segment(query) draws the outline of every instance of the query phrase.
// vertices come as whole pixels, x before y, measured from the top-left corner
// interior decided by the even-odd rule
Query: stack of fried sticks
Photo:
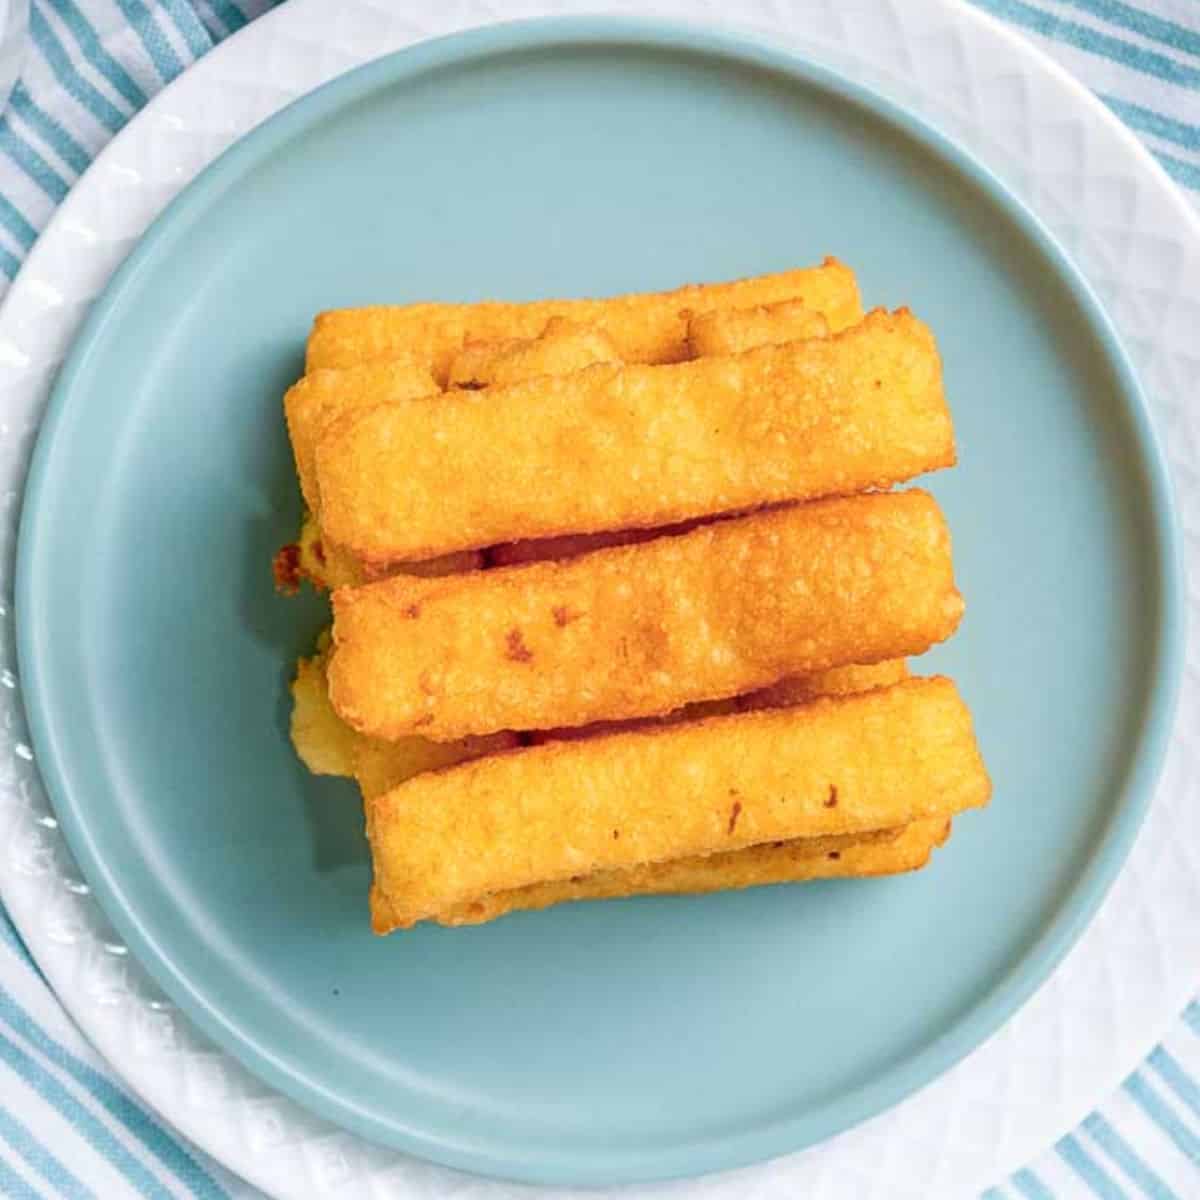
[[[986,803],[990,789],[966,707],[949,679],[911,677],[905,659],[952,635],[962,615],[944,517],[928,494],[887,488],[955,461],[954,438],[933,335],[908,311],[863,313],[853,272],[832,259],[820,266],[727,283],[596,300],[414,305],[328,311],[315,319],[304,374],[284,402],[306,514],[299,541],[276,556],[276,579],[285,591],[304,578],[333,592],[333,625],[294,682],[293,741],[312,771],[357,777],[373,859],[372,920],[379,933],[427,919],[462,925],[569,900],[653,893],[689,893],[828,877],[891,874],[920,868],[948,835],[953,814]]]

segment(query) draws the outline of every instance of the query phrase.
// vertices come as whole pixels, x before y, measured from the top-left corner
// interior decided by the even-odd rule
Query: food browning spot
[[[613,829],[612,834],[613,840],[619,840],[620,836],[620,832],[619,829]]]
[[[413,723],[415,727],[424,727],[432,723],[434,719],[433,713],[427,713],[416,719],[415,719]]]
[[[525,644],[520,629],[514,628],[508,631],[506,657],[513,661],[520,662],[530,662],[533,658],[533,654]]]
[[[739,801],[735,801],[731,808],[730,817],[727,831],[729,835],[733,834],[739,817],[742,810],[742,806]]]
[[[827,857],[831,860],[839,860],[841,856],[839,851],[830,851]]]
[[[824,807],[831,808],[836,807],[838,802],[838,791],[836,785],[831,784],[828,797],[824,803]]]
[[[404,610],[405,616],[411,619],[415,619],[419,617],[422,609],[418,603],[414,603],[407,606]]]
[[[573,613],[567,606],[560,605],[554,607],[552,611],[555,622],[560,627],[564,627],[572,621],[578,618],[578,614]]]
[[[882,381],[879,379],[874,380],[874,386],[876,389],[880,389],[882,385]]]
[[[318,539],[314,541],[312,547],[314,555],[319,562],[323,564],[326,562],[326,558],[322,541]]]
[[[293,543],[282,546],[272,560],[272,568],[275,586],[278,591],[285,594],[293,594],[298,591],[300,579],[300,553],[298,544]]]

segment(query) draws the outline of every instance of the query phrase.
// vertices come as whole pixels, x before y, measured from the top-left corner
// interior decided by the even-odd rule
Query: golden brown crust
[[[485,755],[515,748],[519,743],[518,736],[508,731],[481,738],[471,737],[450,742],[434,742],[424,738],[410,737],[389,742],[359,736],[356,741],[350,772],[355,777],[366,801],[379,796],[422,772],[450,767]]]
[[[415,733],[443,740],[511,728],[531,730],[666,714],[689,702],[737,695],[793,675],[850,663],[870,663],[922,652],[954,631],[962,614],[962,600],[954,585],[949,534],[937,504],[917,490],[831,500],[707,525],[679,537],[602,550],[581,558],[430,580],[399,579],[334,593],[334,651],[330,667],[330,697],[341,717],[362,732],[387,739]]]
[[[470,342],[454,357],[449,370],[448,387],[474,389],[518,383],[539,376],[568,374],[598,363],[620,362],[620,357],[611,340],[598,328],[562,318],[552,318],[538,337],[530,339],[507,339],[497,342]]]
[[[785,301],[780,303],[735,309],[718,309],[691,315],[688,322],[688,343],[692,357],[709,357],[743,353],[761,346],[830,335],[830,328],[825,316],[799,301]]]
[[[296,675],[291,688],[293,705],[290,727],[291,740],[299,758],[313,774],[355,777],[366,799],[383,793],[421,772],[449,766],[480,756],[518,746],[518,738],[511,732],[438,744],[415,736],[388,743],[359,735],[339,718],[329,703],[326,676],[329,635],[324,631],[318,638],[314,656],[298,660]]]
[[[927,863],[933,848],[944,841],[951,823],[945,819],[914,822],[903,829],[881,830],[865,834],[807,838],[614,871],[602,871],[577,879],[537,884],[501,892],[442,911],[435,918],[439,924],[455,926],[479,924],[515,911],[544,909],[558,903],[639,895],[696,894],[826,878],[888,875],[919,869]],[[394,918],[385,914],[384,923]]]
[[[347,414],[375,404],[403,402],[441,392],[428,369],[408,359],[375,363],[338,370],[319,370],[308,373],[287,391],[284,400],[284,409],[298,477],[304,501],[311,511],[320,512],[320,505],[315,472],[315,450],[321,437],[331,424]]]
[[[909,314],[879,312],[835,338],[768,346],[736,356],[659,367],[599,365],[565,377],[546,377],[478,393],[451,393],[436,404],[380,405],[346,417],[329,429],[316,450],[322,529],[365,561],[422,559],[519,538],[654,527],[718,513],[885,486],[954,463],[953,429],[942,389],[940,361],[929,329]]]
[[[863,314],[853,271],[830,257],[822,265],[723,283],[689,285],[669,292],[634,294],[601,299],[547,300],[520,303],[490,302],[471,304],[426,303],[333,310],[317,315],[307,346],[307,370],[410,356],[428,367],[440,382],[446,380],[452,360],[469,342],[536,337],[550,319],[560,317],[595,326],[610,339],[623,360],[631,362],[675,362],[687,357],[686,312],[725,307],[744,307],[795,299],[825,315],[834,331],[854,324]]]
[[[867,832],[942,817],[986,803],[991,787],[974,739],[970,716],[951,680],[914,679],[859,695],[821,699],[800,707],[769,710],[511,751],[419,776],[368,803],[375,884],[374,920],[377,930],[414,922],[500,891],[604,871],[799,838]]]
[[[365,565],[343,548],[323,536],[312,513],[306,513],[303,519],[298,541],[292,548],[284,547],[277,556],[276,563],[287,550],[299,555],[295,567],[297,586],[300,578],[306,579],[319,590],[359,586],[400,575],[428,578],[460,573],[480,569],[484,564],[484,554],[479,551],[464,551],[421,562],[407,562]],[[288,595],[294,593],[294,589],[284,589]],[[277,585],[279,569],[276,565]]]
[[[871,664],[851,664],[782,679],[767,687],[738,697],[736,702],[740,711],[748,711],[769,707],[780,707],[804,703],[822,696],[844,696],[889,686],[909,678],[908,665],[902,657]]]
[[[850,695],[892,685],[909,677],[906,659],[896,659],[868,665],[850,665],[786,678],[764,688],[728,698],[690,703],[661,717],[602,722],[581,726],[529,732],[526,736],[528,744],[539,745],[549,741],[592,737],[600,734],[634,731],[663,725],[768,708],[785,707],[807,702],[822,696]]]

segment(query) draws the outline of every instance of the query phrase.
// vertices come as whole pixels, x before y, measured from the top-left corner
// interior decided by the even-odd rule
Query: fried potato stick
[[[861,833],[954,814],[986,803],[991,787],[973,735],[969,713],[950,680],[914,679],[859,695],[821,699],[804,706],[755,712],[517,750],[418,776],[367,803],[367,825],[374,866],[372,912],[374,929],[384,933],[502,891],[604,871],[801,838]]]
[[[688,343],[691,357],[702,358],[742,353],[760,346],[828,336],[830,331],[828,322],[822,314],[797,301],[785,301],[777,304],[737,309],[714,310],[691,315],[688,324]]]
[[[381,405],[344,418],[328,431],[316,449],[322,531],[365,561],[424,559],[519,538],[662,526],[690,518],[884,486],[954,463],[954,435],[943,392],[938,352],[928,328],[904,310],[893,314],[878,311],[837,337],[763,347],[741,355],[658,367],[598,365],[568,376],[539,378],[509,387],[449,394],[437,402]]]
[[[388,569],[368,568],[353,554],[322,535],[315,513],[320,512],[314,461],[316,444],[327,428],[340,417],[371,404],[414,399],[440,390],[427,369],[408,360],[357,366],[346,370],[320,370],[304,376],[285,394],[284,409],[300,487],[307,509],[296,544],[283,547],[276,556],[275,571],[278,590],[293,594],[304,577],[319,589],[360,584],[393,573]],[[446,573],[481,566],[481,559],[472,553],[405,567],[415,573]]]
[[[763,345],[777,344],[812,336],[827,336],[829,331],[826,319],[795,300],[745,309],[717,309],[689,318],[689,357],[705,357],[745,352]],[[489,549],[486,553],[489,565],[500,566],[571,557],[607,546],[648,540],[656,536],[686,532],[705,519],[704,518],[656,529],[563,535],[556,537],[502,543]]]
[[[333,423],[348,413],[382,403],[406,401],[441,391],[427,368],[408,359],[356,366],[342,370],[319,370],[308,373],[289,389],[284,398],[284,409],[297,472],[304,501],[311,512],[320,513],[315,468],[315,451],[320,438]]]
[[[539,909],[563,902],[647,894],[698,893],[832,877],[899,873],[924,866],[936,837],[939,845],[949,831],[949,821],[933,820],[895,829],[776,842],[732,851],[608,871],[501,892],[439,913],[435,919],[445,925],[478,924],[516,910]],[[690,705],[665,718],[637,723],[639,728],[790,704],[825,694],[846,695],[891,685],[909,676],[903,659],[867,666],[844,667],[797,678],[736,699]],[[577,738],[622,731],[622,726],[604,725],[540,734],[540,742],[558,737]],[[898,843],[886,851],[879,843]]]
[[[931,496],[916,490],[829,500],[707,525],[682,536],[598,551],[580,558],[427,580],[398,577],[365,588],[336,590],[329,695],[340,716],[361,732],[390,739],[414,733],[440,740],[507,729],[532,730],[665,714],[689,702],[738,695],[792,675],[920,653],[953,633],[964,607],[953,580],[949,532]]]
[[[917,870],[926,865],[934,848],[944,842],[950,829],[950,819],[938,818],[914,822],[904,828],[863,834],[805,838],[618,870],[599,871],[581,878],[536,884],[501,892],[442,911],[434,919],[442,925],[458,926],[484,923],[513,911],[540,910],[562,902],[629,897],[634,895],[695,894],[829,878],[889,875]]]
[[[845,696],[888,686],[909,678],[907,662],[901,658],[873,664],[838,667],[783,679],[767,687],[729,698],[690,703],[664,716],[620,721],[602,721],[588,725],[529,732],[528,742],[535,745],[557,740],[589,738],[601,734],[623,732],[735,713],[796,705],[824,696]]]
[[[313,774],[356,777],[365,797],[379,795],[420,772],[453,765],[481,755],[515,747],[519,740],[511,732],[438,744],[415,736],[388,743],[359,735],[337,717],[328,700],[325,665],[326,635],[321,635],[316,655],[298,660],[296,675],[291,686],[293,705],[290,727],[291,740],[298,756]]]
[[[680,361],[687,356],[687,312],[797,300],[824,316],[835,331],[856,323],[862,314],[857,284],[852,270],[830,257],[822,265],[723,283],[689,285],[669,292],[632,294],[600,299],[546,300],[518,303],[424,303],[331,310],[317,315],[308,341],[307,370],[408,356],[427,366],[441,383],[446,380],[452,360],[470,342],[535,337],[554,316],[596,326],[613,344],[622,359],[631,362],[659,363]]]
[[[481,568],[484,564],[484,554],[478,551],[463,551],[429,560],[366,566],[343,548],[323,537],[316,520],[311,513],[305,513],[297,544],[281,549],[278,556],[295,554],[296,584],[301,577],[320,590],[363,585],[399,574],[421,577],[434,577],[465,572]],[[295,591],[294,586],[280,590]]]
[[[362,365],[340,370],[322,369],[305,376],[285,395],[285,409],[301,490],[308,508],[295,547],[284,547],[277,556],[276,574],[279,590],[294,594],[302,577],[320,589],[364,584],[394,574],[447,574],[481,567],[483,557],[473,550],[422,562],[367,563],[322,534],[318,520],[319,497],[315,475],[315,445],[325,430],[342,415],[378,403],[397,402],[441,394],[428,370],[407,360]],[[456,386],[484,387],[498,382],[511,383],[545,374],[561,374],[616,357],[609,340],[593,328],[554,318],[538,338],[474,344],[463,351],[452,370]]]
[[[781,707],[804,703],[823,696],[845,696],[895,684],[909,677],[908,665],[904,659],[899,658],[871,664],[852,664],[785,678],[776,683],[736,698],[735,703],[739,711],[751,711],[763,708]]]
[[[448,387],[452,389],[477,389],[490,386],[511,384],[544,375],[564,375],[598,363],[621,361],[613,342],[599,328],[562,318],[552,318],[538,337],[531,339],[514,338],[495,342],[470,342],[454,357],[449,370]]]

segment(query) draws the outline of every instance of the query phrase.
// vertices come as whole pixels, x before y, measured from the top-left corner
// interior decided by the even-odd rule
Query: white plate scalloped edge
[[[384,0],[292,0],[233,36],[167,88],[114,139],[67,198],[31,253],[0,311],[0,492],[4,501],[0,533],[0,894],[27,944],[72,1017],[139,1096],[214,1158],[274,1196],[503,1198],[530,1192],[416,1161],[341,1132],[269,1089],[192,1029],[121,946],[78,875],[39,782],[22,715],[12,630],[12,566],[21,483],[49,388],[87,307],[153,217],[212,157],[279,108],[344,70],[426,38],[498,20],[595,10],[574,0],[467,0],[454,6],[411,0],[400,9]],[[959,0],[747,0],[736,8],[739,24],[840,70],[911,108],[975,154],[1030,206],[1066,248],[1107,308],[1139,372],[1169,459],[1190,567],[1200,549],[1200,407],[1189,404],[1189,385],[1200,373],[1200,219],[1139,142],[1080,84],[1027,42]],[[922,1198],[971,1195],[1019,1168],[1103,1101],[1156,1043],[1200,984],[1200,639],[1192,620],[1175,734],[1152,809],[1126,867],[1080,941],[1034,998],[994,1036],[955,1068],[890,1111],[815,1148],[735,1173],[637,1190],[639,1195]],[[729,9],[715,2],[619,0],[605,11],[697,21],[728,21]]]

